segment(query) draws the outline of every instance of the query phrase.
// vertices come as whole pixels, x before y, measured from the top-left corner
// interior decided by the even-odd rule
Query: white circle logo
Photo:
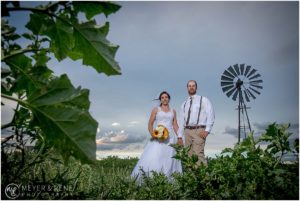
[[[19,186],[19,185],[12,183],[8,185],[7,185],[5,189],[5,195],[10,199],[15,199],[20,195]]]

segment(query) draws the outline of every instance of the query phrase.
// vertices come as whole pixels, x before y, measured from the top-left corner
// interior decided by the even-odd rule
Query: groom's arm
[[[181,107],[179,115],[179,122],[178,137],[178,144],[183,144],[182,140],[184,129],[184,102],[181,106]]]
[[[205,132],[206,130],[209,134],[211,132],[215,119],[215,114],[213,106],[209,99],[207,99],[206,104],[207,112],[206,110],[207,114],[207,120]]]

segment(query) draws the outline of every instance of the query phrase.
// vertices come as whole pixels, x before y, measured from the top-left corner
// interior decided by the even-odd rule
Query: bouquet
[[[169,136],[169,132],[167,128],[165,126],[161,125],[157,125],[157,126],[153,132],[152,135],[153,135],[152,140],[156,139],[160,141],[165,141]]]

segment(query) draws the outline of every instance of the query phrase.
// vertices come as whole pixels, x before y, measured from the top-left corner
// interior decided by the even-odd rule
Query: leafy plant
[[[90,106],[89,95],[89,90],[74,86],[66,74],[56,76],[47,64],[50,59],[61,61],[68,57],[74,60],[82,60],[83,65],[92,67],[99,73],[104,73],[108,75],[121,75],[121,70],[114,58],[119,45],[113,44],[106,39],[109,29],[109,23],[105,22],[101,26],[96,23],[94,17],[101,14],[107,16],[119,10],[121,6],[110,2],[76,2],[68,1],[50,2],[34,7],[26,7],[33,2],[2,1],[1,6],[1,30],[2,34],[1,41],[1,97],[6,100],[15,101],[14,114],[11,122],[1,126],[2,134],[6,137],[1,141],[2,191],[9,184],[17,181],[21,183],[50,182],[67,183],[71,181],[63,179],[69,171],[67,164],[72,157],[84,163],[95,163],[96,155],[96,132],[98,124],[89,111]],[[23,33],[18,33],[16,28],[10,25],[10,13],[20,11],[30,12],[30,19],[26,25],[27,31]],[[58,172],[51,177],[46,173],[50,159],[59,164],[64,161],[61,168],[65,168],[64,173]],[[32,168],[38,166],[42,176],[37,180],[28,174]],[[2,107],[8,101],[1,101]],[[86,17],[79,17],[82,12]],[[34,144],[33,150],[28,146]]]
[[[262,134],[260,138],[259,142],[264,141],[269,143],[265,151],[265,153],[267,153],[277,158],[277,163],[274,165],[277,165],[281,160],[284,154],[291,152],[291,148],[288,139],[288,138],[293,134],[286,131],[290,126],[290,124],[282,125],[276,125],[276,123],[272,123],[274,124],[269,125],[267,129],[266,128],[266,133]]]
[[[208,165],[199,167],[195,166],[196,162],[193,158],[188,156],[188,148],[184,148],[177,145],[173,146],[177,151],[175,158],[180,159],[186,170],[182,176],[176,177],[177,183],[184,199],[299,199],[299,164],[297,160],[292,164],[285,164],[282,160],[282,154],[291,152],[288,138],[291,134],[286,131],[289,126],[274,123],[266,129],[266,133],[262,134],[259,139],[255,140],[251,132],[246,139],[232,148],[227,148],[223,150],[222,154],[215,159],[208,160]],[[261,148],[261,143],[269,143],[265,149]]]
[[[46,142],[56,148],[66,160],[72,155],[84,162],[92,162],[95,158],[95,135],[98,124],[89,113],[89,89],[74,88],[66,74],[56,78],[47,65],[52,52],[58,62],[68,57],[74,60],[82,59],[84,65],[90,65],[99,73],[103,72],[108,75],[120,74],[120,68],[114,58],[118,46],[110,43],[106,38],[109,28],[108,21],[100,28],[92,17],[102,13],[107,16],[121,8],[117,4],[106,2],[64,2],[51,3],[35,7],[23,7],[17,2],[2,2],[2,36],[1,40],[2,54],[2,90],[1,97],[7,99],[16,101],[17,105],[13,121],[1,127],[15,129],[15,135],[25,135],[30,133],[30,137],[39,140],[38,135],[42,135]],[[6,18],[10,13],[17,11],[31,11],[29,22],[25,26],[30,31],[20,35],[16,33],[16,28],[10,26]],[[18,41],[22,39],[30,42],[28,46],[22,47]],[[82,11],[86,16],[87,20],[82,22],[78,15]],[[21,119],[19,114],[23,114]]]

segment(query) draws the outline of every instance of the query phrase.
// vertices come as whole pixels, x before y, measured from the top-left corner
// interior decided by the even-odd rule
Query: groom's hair
[[[194,82],[196,86],[197,89],[197,82],[194,80],[190,80],[187,82],[187,86],[188,88],[188,84],[191,82]]]

